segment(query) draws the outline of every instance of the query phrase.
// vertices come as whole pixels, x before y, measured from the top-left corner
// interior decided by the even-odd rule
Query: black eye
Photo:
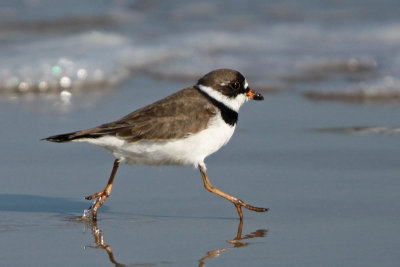
[[[235,90],[238,90],[240,87],[240,83],[236,81],[237,82],[234,82],[230,83],[230,87]]]

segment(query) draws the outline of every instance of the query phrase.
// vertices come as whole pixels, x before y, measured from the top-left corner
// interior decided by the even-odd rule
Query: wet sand
[[[51,134],[83,128],[114,119],[145,103],[168,94],[184,85],[143,78],[135,79],[120,88],[112,95],[105,94],[94,109],[79,109],[66,113],[44,112],[37,103],[28,101],[23,105],[2,102],[1,108],[3,131],[1,162],[2,168],[0,207],[1,262],[7,266],[42,265],[90,265],[109,266],[113,264],[156,266],[231,266],[240,263],[251,266],[280,265],[321,266],[395,266],[400,259],[396,249],[400,247],[399,206],[399,140],[396,135],[352,133],[318,130],[338,126],[365,125],[394,125],[398,106],[382,106],[348,105],[328,103],[320,104],[286,93],[265,95],[265,102],[248,102],[242,108],[236,133],[228,145],[207,159],[208,173],[215,186],[255,205],[271,208],[265,215],[244,210],[244,223],[241,231],[235,208],[229,203],[204,190],[199,172],[189,167],[139,167],[123,165],[118,172],[111,197],[100,210],[98,224],[94,226],[83,222],[70,221],[81,214],[90,204],[82,198],[104,187],[113,161],[111,155],[105,150],[83,144],[54,144],[38,140]],[[145,85],[149,90],[140,94],[132,88],[140,88]],[[84,99],[73,97],[72,102],[79,106]]]

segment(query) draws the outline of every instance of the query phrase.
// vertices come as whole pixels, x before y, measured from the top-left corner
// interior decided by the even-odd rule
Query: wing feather
[[[207,99],[194,87],[189,87],[159,101],[135,111],[116,121],[98,126],[91,129],[70,133],[71,140],[90,137],[95,138],[110,135],[122,138],[129,142],[136,142],[140,140],[160,141],[183,138],[189,135],[198,133],[207,126],[211,118],[217,114],[217,108]]]

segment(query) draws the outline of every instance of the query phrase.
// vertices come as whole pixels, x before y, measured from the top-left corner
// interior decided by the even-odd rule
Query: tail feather
[[[79,131],[77,132],[73,132],[64,134],[56,135],[41,139],[42,140],[46,140],[46,141],[62,143],[63,142],[69,142],[77,139],[92,138],[98,138],[104,136],[104,134],[102,133],[88,133],[84,131]]]
[[[73,140],[76,139],[76,132],[71,132],[73,133],[69,133],[56,135],[41,139],[42,140],[44,140],[52,142],[60,142],[58,143],[64,142],[68,142]]]

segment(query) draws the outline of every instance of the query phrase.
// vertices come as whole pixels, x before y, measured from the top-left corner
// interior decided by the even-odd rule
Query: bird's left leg
[[[199,169],[203,179],[205,189],[217,195],[226,199],[234,204],[237,210],[239,216],[241,221],[243,218],[242,207],[244,207],[250,210],[258,212],[265,212],[269,210],[266,208],[261,208],[252,206],[241,200],[235,197],[229,195],[221,191],[213,186],[210,182],[207,175],[204,167],[200,165],[199,164]]]

